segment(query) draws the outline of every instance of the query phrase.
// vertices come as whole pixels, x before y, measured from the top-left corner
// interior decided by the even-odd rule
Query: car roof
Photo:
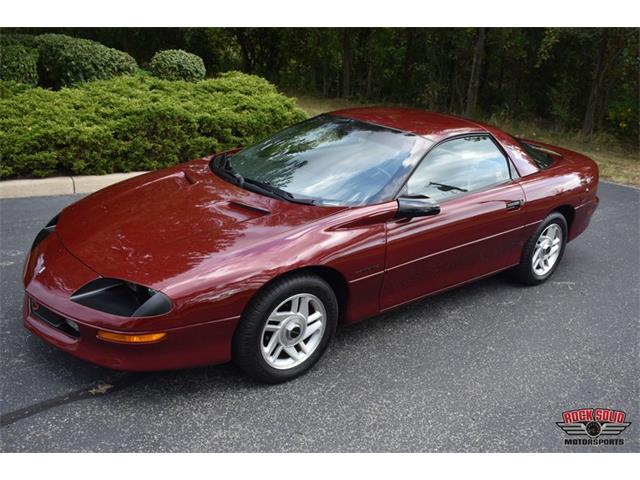
[[[333,115],[371,123],[390,128],[414,133],[433,141],[439,141],[450,136],[459,134],[483,132],[488,131],[480,124],[463,118],[417,109],[393,107],[359,107],[328,112]]]

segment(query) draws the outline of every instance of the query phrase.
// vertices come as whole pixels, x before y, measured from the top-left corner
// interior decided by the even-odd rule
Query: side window
[[[553,164],[554,159],[547,153],[541,148],[531,144],[525,142],[520,140],[519,143],[527,154],[532,158],[538,167],[542,170],[547,168]]]
[[[422,161],[411,176],[402,192],[405,195],[425,195],[437,202],[461,194],[504,182],[510,179],[510,175],[507,160],[488,135],[477,135],[450,140],[434,148]]]

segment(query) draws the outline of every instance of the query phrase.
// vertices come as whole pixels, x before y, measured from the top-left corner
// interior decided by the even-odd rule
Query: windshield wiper
[[[289,192],[264,182],[244,177],[233,169],[228,155],[222,155],[217,162],[216,168],[222,171],[228,177],[234,180],[238,186],[275,198],[306,205],[316,205],[315,200],[311,199],[301,198],[295,196]]]
[[[429,182],[428,186],[429,185],[434,185],[438,186],[441,191],[445,191],[457,190],[461,192],[467,192],[468,190],[458,187],[450,185],[434,182]]]
[[[297,197],[292,194],[291,193],[274,186],[267,183],[252,179],[248,178],[244,178],[244,183],[257,187],[263,190],[267,191],[281,199],[297,203],[309,205],[315,205],[315,200],[311,199]]]
[[[242,187],[244,183],[244,178],[238,173],[233,169],[228,158],[228,155],[224,154],[216,159],[216,163],[211,162],[210,167],[214,172],[223,177]]]

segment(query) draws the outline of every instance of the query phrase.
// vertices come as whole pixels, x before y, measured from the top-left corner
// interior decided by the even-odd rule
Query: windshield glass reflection
[[[425,151],[429,143],[426,139],[410,133],[402,132],[354,120],[326,115],[321,115],[291,127],[239,152],[230,159],[233,170],[241,175],[279,188],[301,198],[315,199],[318,203],[344,205],[361,205],[375,203],[391,199],[417,160],[420,153]]]

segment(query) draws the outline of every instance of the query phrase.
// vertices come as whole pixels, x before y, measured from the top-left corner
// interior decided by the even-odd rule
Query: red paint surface
[[[455,135],[488,131],[509,156],[521,177],[505,184],[442,202],[439,216],[396,220],[397,201],[361,207],[314,207],[278,200],[239,188],[210,173],[208,157],[130,179],[84,198],[62,211],[56,230],[32,251],[25,268],[25,292],[45,306],[79,323],[81,334],[76,340],[30,316],[25,306],[24,325],[51,344],[87,360],[113,368],[128,370],[150,370],[178,368],[229,361],[232,335],[246,304],[267,282],[296,269],[320,267],[342,279],[348,290],[341,314],[342,323],[354,322],[388,309],[518,264],[523,245],[541,220],[553,210],[564,207],[575,211],[568,238],[572,239],[584,231],[597,204],[598,169],[592,159],[558,147],[547,146],[563,156],[542,172],[510,136],[490,126],[454,117],[407,109],[374,108],[342,110],[334,114],[414,132],[437,142]],[[171,300],[174,308],[166,315],[144,318],[127,318],[102,313],[69,301],[72,292],[100,276],[124,279],[163,291]],[[121,333],[167,331],[167,340],[147,345],[118,345],[96,339],[98,328]],[[525,200],[520,210],[506,211],[507,201]]]

